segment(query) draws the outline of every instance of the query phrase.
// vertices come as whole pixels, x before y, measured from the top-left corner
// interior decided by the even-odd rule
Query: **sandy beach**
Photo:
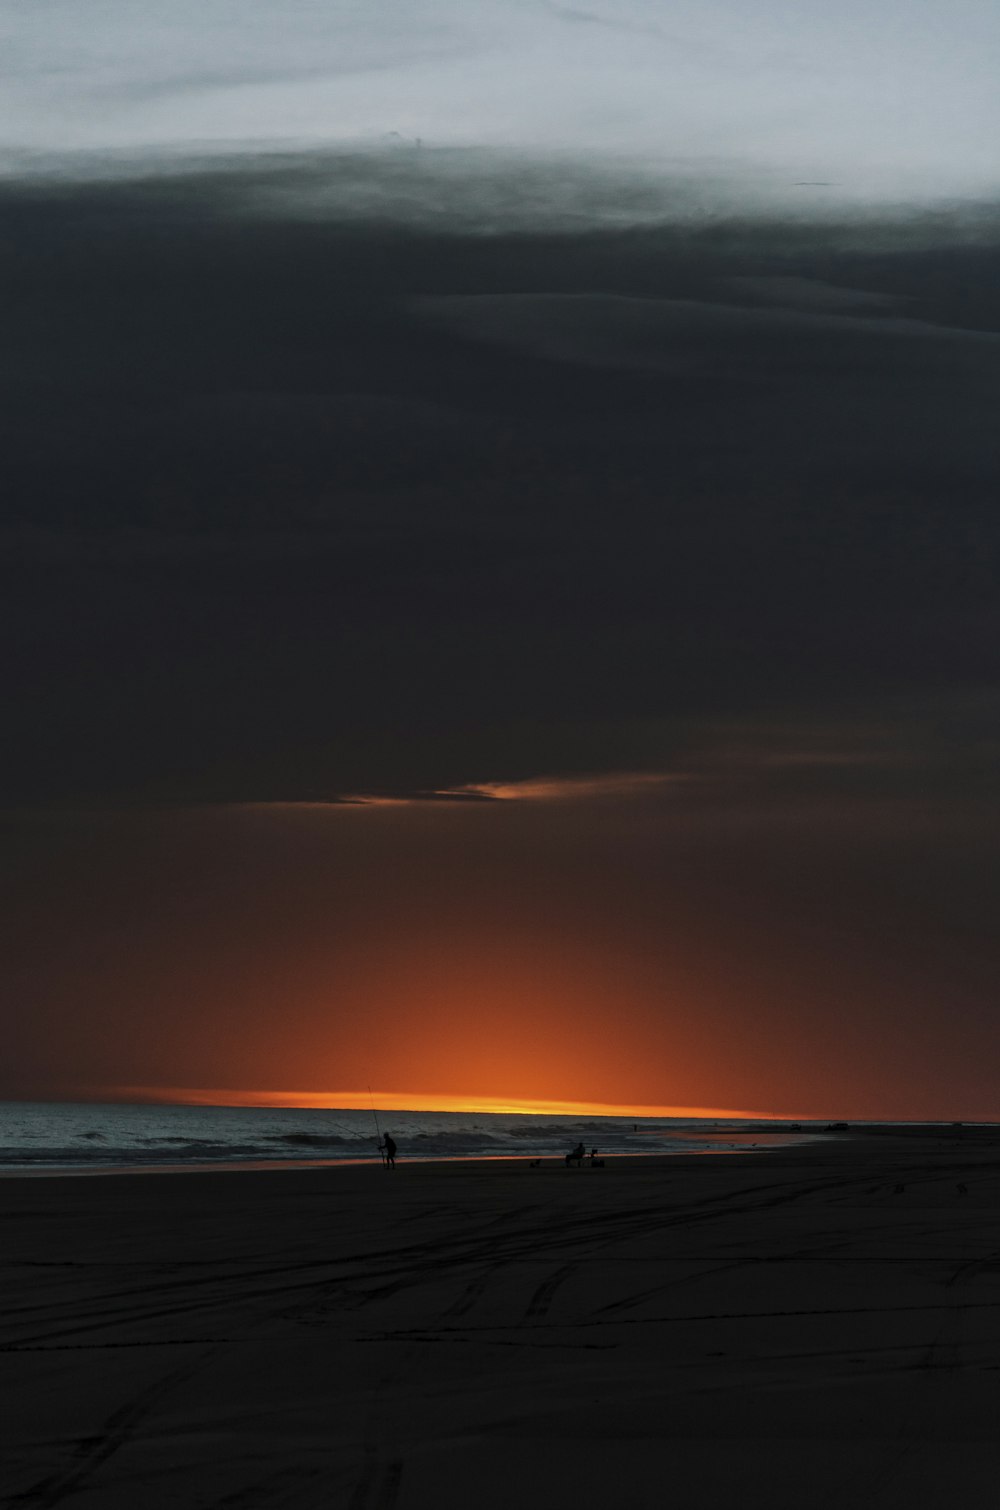
[[[2,1505],[110,1510],[163,1507],[342,1507],[346,1510],[493,1510],[516,1505],[557,1510],[684,1505],[824,1510],[831,1506],[939,1507],[992,1505],[1000,1462],[1000,1137],[993,1131],[943,1129],[934,1135],[843,1136],[758,1154],[609,1161],[603,1169],[509,1161],[245,1172],[3,1180],[1,1184],[4,1292],[2,1357],[6,1426]]]

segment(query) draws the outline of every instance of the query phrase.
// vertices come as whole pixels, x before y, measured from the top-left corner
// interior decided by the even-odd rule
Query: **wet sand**
[[[761,1154],[609,1161],[602,1170],[514,1161],[254,1172],[0,1181],[4,1295],[0,1360],[5,1400],[3,1506],[142,1507],[332,1507],[336,1510],[588,1510],[679,1505],[777,1510],[861,1505],[912,1509],[991,1506],[1000,1462],[1000,1139],[996,1131],[841,1137]]]

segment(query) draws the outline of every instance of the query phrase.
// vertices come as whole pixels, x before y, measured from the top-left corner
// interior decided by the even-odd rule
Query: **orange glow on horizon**
[[[634,1118],[797,1120],[808,1114],[775,1113],[733,1108],[621,1104],[581,1101],[568,1101],[392,1091],[348,1091],[310,1092],[271,1090],[245,1090],[172,1087],[125,1086],[100,1088],[100,1095],[112,1101],[133,1101],[142,1103],[265,1108],[360,1110],[395,1111],[490,1113],[514,1115],[581,1115]]]

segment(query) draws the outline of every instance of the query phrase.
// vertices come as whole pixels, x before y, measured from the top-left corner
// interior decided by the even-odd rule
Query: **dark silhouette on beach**
[[[582,1167],[582,1162],[585,1156],[586,1151],[582,1142],[579,1142],[571,1152],[566,1155],[566,1167],[570,1167],[571,1163],[575,1163],[578,1167]]]
[[[397,1146],[390,1134],[386,1132],[383,1144],[385,1156],[386,1167],[390,1169],[394,1169]]]

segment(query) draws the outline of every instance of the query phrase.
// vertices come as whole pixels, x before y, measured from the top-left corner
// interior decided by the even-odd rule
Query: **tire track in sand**
[[[188,1362],[160,1377],[107,1417],[99,1433],[77,1442],[78,1461],[66,1468],[47,1475],[29,1488],[10,1497],[7,1503],[12,1506],[30,1506],[37,1510],[48,1510],[82,1490],[100,1467],[131,1441],[138,1426],[167,1395],[196,1375],[220,1350],[213,1346],[193,1363]]]

